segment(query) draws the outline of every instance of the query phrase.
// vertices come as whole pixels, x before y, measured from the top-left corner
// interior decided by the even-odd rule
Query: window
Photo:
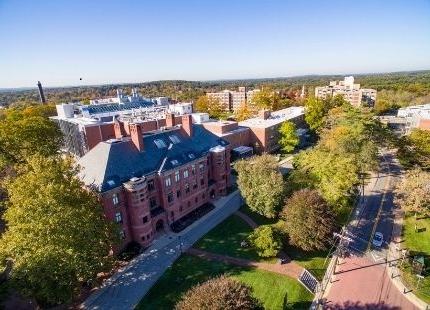
[[[173,195],[172,191],[171,194],[170,192],[167,196],[167,199],[169,203],[172,203],[174,198]]]
[[[167,146],[165,142],[163,140],[159,139],[155,139],[154,142],[156,144],[157,148],[161,149],[162,148],[166,148]]]
[[[120,202],[119,201],[118,193],[114,193],[112,196],[112,201],[114,205],[116,205]]]
[[[122,223],[122,216],[120,212],[116,212],[118,213],[115,213],[115,222],[118,223]]]
[[[204,183],[204,179],[203,177],[200,181],[201,186],[204,186],[205,182]]]
[[[183,172],[183,176],[184,178],[188,178],[189,174],[189,171],[188,170],[184,170]]]
[[[170,176],[165,179],[165,183],[166,187],[170,187],[171,185],[171,181]]]
[[[185,192],[188,194],[190,191],[190,187],[188,183],[186,184],[185,185]]]
[[[143,217],[142,221],[144,224],[148,222],[148,216],[144,216],[146,217]]]
[[[203,163],[200,163],[199,165],[199,169],[201,173],[204,171],[205,167]]]
[[[177,198],[179,198],[181,196],[181,192],[179,189],[176,193]]]
[[[193,185],[193,189],[196,189],[197,187],[197,182],[194,182]]]
[[[169,138],[172,142],[173,144],[177,144],[180,143],[180,140],[178,136],[174,135],[170,135]]]
[[[123,230],[122,229],[119,233],[120,239],[125,239],[126,237],[125,231]]]
[[[179,164],[178,160],[174,159],[176,160],[171,160],[171,164],[175,166]]]
[[[190,159],[195,159],[195,155],[193,153],[189,153],[188,156]]]
[[[192,163],[191,170],[193,175],[195,175],[195,169],[196,171],[195,167],[196,168],[194,163],[193,165]]]
[[[182,206],[180,206],[179,211],[182,212],[183,210]]]
[[[175,171],[175,181],[178,182],[179,182],[180,178],[180,172],[179,171]]]
[[[150,209],[153,209],[157,207],[156,199],[155,197],[151,197],[150,200]]]
[[[155,188],[154,184],[154,180],[149,180],[147,184],[148,190],[149,191],[153,191]]]

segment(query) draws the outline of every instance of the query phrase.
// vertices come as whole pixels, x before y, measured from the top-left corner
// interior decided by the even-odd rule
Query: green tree
[[[288,153],[292,152],[299,143],[299,138],[296,131],[296,127],[294,123],[289,121],[283,122],[279,129],[280,136],[279,143],[281,147],[281,148],[284,152]]]
[[[256,249],[257,253],[260,257],[276,257],[280,250],[282,246],[282,242],[280,237],[276,230],[270,225],[264,225],[257,228],[249,235],[248,239],[251,245]]]
[[[7,230],[0,238],[0,261],[2,265],[7,257],[13,258],[12,283],[25,294],[30,295],[45,304],[56,304],[70,301],[74,293],[78,291],[81,285],[94,280],[98,272],[110,270],[112,258],[109,254],[118,234],[115,227],[104,218],[102,208],[96,195],[86,189],[76,176],[78,171],[72,165],[71,161],[58,158],[47,158],[40,156],[33,156],[15,179],[5,182],[9,199],[4,217],[7,223]]]
[[[317,131],[324,127],[326,119],[325,119],[330,110],[334,108],[343,106],[347,106],[350,104],[340,95],[335,96],[324,99],[310,97],[305,100],[305,107],[306,111],[305,116],[305,120],[309,126],[312,130]]]
[[[296,192],[286,201],[286,205],[281,213],[281,217],[284,221],[284,228],[288,236],[290,244],[306,251],[319,250],[325,250],[332,239],[332,235],[336,228],[335,215],[331,209],[320,195],[314,190],[305,189]]]
[[[235,119],[239,122],[250,118],[256,113],[251,105],[244,102],[240,106],[235,112],[234,115]]]
[[[252,289],[248,286],[234,279],[225,276],[221,276],[209,280],[201,284],[196,285],[183,295],[180,301],[176,304],[175,309],[178,310],[231,310],[245,310],[262,309],[259,301],[252,296]]]
[[[406,136],[400,139],[399,145],[399,149],[398,154],[401,161],[406,167],[418,166],[424,169],[430,169],[430,131],[418,129],[413,129],[409,136]]]
[[[274,218],[277,214],[280,206],[284,197],[284,184],[282,175],[275,157],[267,154],[264,154],[260,156],[255,156],[249,159],[238,161],[235,166],[238,173],[237,183],[243,197],[250,208],[252,210],[268,218]]]
[[[418,168],[414,168],[413,170],[407,171],[405,176],[399,184],[396,191],[396,202],[405,210],[409,212],[414,212],[415,214],[430,215],[430,173],[422,170]]]
[[[9,118],[0,122],[0,168],[2,165],[21,163],[25,162],[27,158],[35,154],[39,154],[45,156],[49,156],[57,153],[61,145],[62,139],[62,135],[58,127],[50,120],[41,116],[29,116],[11,120]]]

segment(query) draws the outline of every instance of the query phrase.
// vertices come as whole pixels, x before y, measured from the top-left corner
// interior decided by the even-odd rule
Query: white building
[[[193,104],[190,102],[183,102],[181,103],[171,104],[168,106],[168,110],[172,113],[176,114],[177,115],[191,114],[193,111]]]

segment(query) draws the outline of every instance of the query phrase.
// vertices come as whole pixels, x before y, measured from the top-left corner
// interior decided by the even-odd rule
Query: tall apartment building
[[[315,96],[318,98],[325,98],[334,96],[339,95],[343,96],[344,98],[354,106],[361,106],[363,103],[369,106],[373,106],[376,100],[377,91],[373,89],[361,89],[359,84],[354,83],[354,76],[345,77],[343,81],[330,81],[329,86],[315,87]]]
[[[176,125],[174,117],[169,119],[169,127],[160,130],[145,132],[140,122],[130,124],[130,135],[125,135],[120,123],[115,125],[115,139],[101,142],[81,158],[78,163],[82,167],[81,178],[87,186],[98,193],[107,218],[119,224],[121,228],[123,241],[121,248],[131,241],[135,241],[145,247],[150,245],[158,231],[168,231],[170,226],[191,212],[220,196],[226,195],[230,180],[230,146],[228,142],[213,134],[200,125],[192,124],[191,115],[181,116],[181,125]]]
[[[235,111],[240,108],[241,104],[249,104],[252,102],[252,98],[255,93],[259,91],[258,89],[251,90],[247,90],[246,87],[239,87],[237,91],[226,90],[219,92],[207,93],[208,98],[215,98],[219,100],[221,104],[225,107],[226,111]]]

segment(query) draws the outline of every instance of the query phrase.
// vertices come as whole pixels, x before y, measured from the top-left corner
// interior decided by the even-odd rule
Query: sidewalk
[[[252,267],[284,275],[297,279],[303,271],[303,267],[295,263],[290,261],[290,262],[282,265],[278,263],[271,264],[271,263],[258,262],[245,259],[222,255],[194,248],[187,249],[188,254],[204,259],[213,261],[217,261],[229,264],[246,267]]]
[[[110,278],[104,282],[102,286],[89,297],[80,307],[86,309],[133,309],[162,275],[168,267],[172,265],[177,258],[181,255],[182,250],[186,250],[210,230],[236,211],[240,208],[241,202],[239,191],[235,191],[229,195],[221,198],[214,203],[216,208],[203,217],[192,224],[179,234],[171,233],[158,239],[148,250],[134,259],[124,268],[120,270]]]

